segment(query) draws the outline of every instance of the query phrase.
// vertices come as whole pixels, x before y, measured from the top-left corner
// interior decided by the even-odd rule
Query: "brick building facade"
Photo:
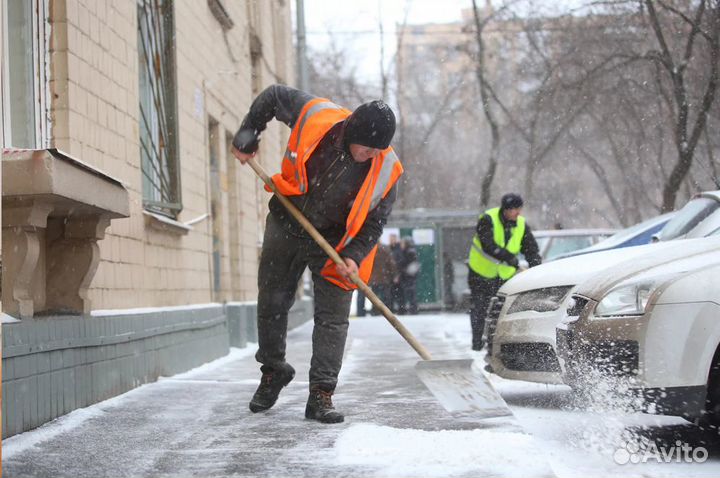
[[[174,305],[253,299],[256,294],[257,259],[267,198],[251,170],[236,163],[228,151],[230,141],[254,95],[271,82],[293,82],[290,2],[285,0],[255,1],[140,0],[134,1],[84,0],[28,0],[39,13],[18,7],[13,0],[3,9],[9,24],[26,17],[25,33],[33,36],[34,53],[45,60],[34,64],[38,80],[35,136],[14,133],[6,120],[5,146],[29,148],[54,147],[121,181],[129,192],[130,218],[113,221],[99,245],[101,260],[88,292],[93,310]],[[146,178],[153,173],[152,131],[155,123],[164,123],[161,136],[165,151],[155,167],[171,170],[153,186],[167,190],[172,209],[151,204],[153,183]],[[268,163],[268,170],[276,170],[288,130],[275,124],[264,133],[260,158]],[[164,112],[142,110],[143,95],[152,100],[162,95]],[[14,93],[13,76],[5,79],[4,109]],[[9,55],[19,54],[20,47],[12,49],[17,25],[10,27]],[[153,78],[156,61],[163,63],[163,78]],[[20,110],[11,100],[5,119]],[[148,79],[143,58],[151,57]],[[145,146],[140,139],[144,133],[150,139]]]
[[[255,328],[258,259],[269,197],[250,168],[241,166],[229,152],[232,137],[255,95],[271,83],[294,83],[290,0],[3,0],[0,9],[2,176],[2,349],[2,437],[18,434],[77,409],[116,396],[142,384],[189,369],[227,354],[229,346],[242,347],[257,340]],[[277,171],[290,130],[274,121],[264,133],[258,158],[268,171]],[[290,324],[296,326],[310,318],[311,300],[299,300],[291,311]]]

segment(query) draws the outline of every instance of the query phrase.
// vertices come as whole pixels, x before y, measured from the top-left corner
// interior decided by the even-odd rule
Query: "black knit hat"
[[[346,121],[344,137],[345,145],[356,144],[379,149],[386,149],[389,145],[394,135],[396,124],[395,115],[389,106],[381,100],[375,100],[363,104],[356,108],[352,114]]]
[[[523,205],[523,200],[520,195],[513,193],[508,193],[503,195],[501,199],[501,209],[505,210],[506,209],[512,209],[521,208]]]

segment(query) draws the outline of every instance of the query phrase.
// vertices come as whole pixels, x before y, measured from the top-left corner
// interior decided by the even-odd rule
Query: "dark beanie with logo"
[[[389,106],[381,100],[376,100],[362,104],[357,108],[346,121],[344,136],[344,142],[346,146],[353,144],[357,144],[372,148],[383,149],[388,148],[395,133],[396,123],[395,115]]]

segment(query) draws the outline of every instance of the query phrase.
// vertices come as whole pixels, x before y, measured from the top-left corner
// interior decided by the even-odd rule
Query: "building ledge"
[[[127,189],[120,181],[87,164],[56,149],[27,150],[17,149],[2,149],[2,273],[2,311],[12,316],[23,318],[60,311],[71,314],[87,314],[91,310],[88,289],[97,269],[100,258],[98,242],[104,238],[106,229],[114,219],[129,217],[129,202]]]
[[[192,226],[159,214],[145,210],[143,212],[146,218],[146,224],[151,228],[165,232],[181,235],[186,235],[193,230]]]

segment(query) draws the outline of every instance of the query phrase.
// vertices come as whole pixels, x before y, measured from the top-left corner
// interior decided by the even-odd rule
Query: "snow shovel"
[[[445,409],[454,414],[485,418],[513,415],[506,403],[481,371],[474,371],[472,367],[473,359],[449,360],[432,360],[431,355],[414,337],[362,279],[356,273],[350,278],[400,334],[407,341],[423,360],[416,364],[415,369],[420,379],[439,401]],[[249,158],[248,163],[257,174],[274,193],[287,209],[336,264],[344,265],[344,262],[336,251],[293,204],[278,191],[271,179],[254,158]]]

